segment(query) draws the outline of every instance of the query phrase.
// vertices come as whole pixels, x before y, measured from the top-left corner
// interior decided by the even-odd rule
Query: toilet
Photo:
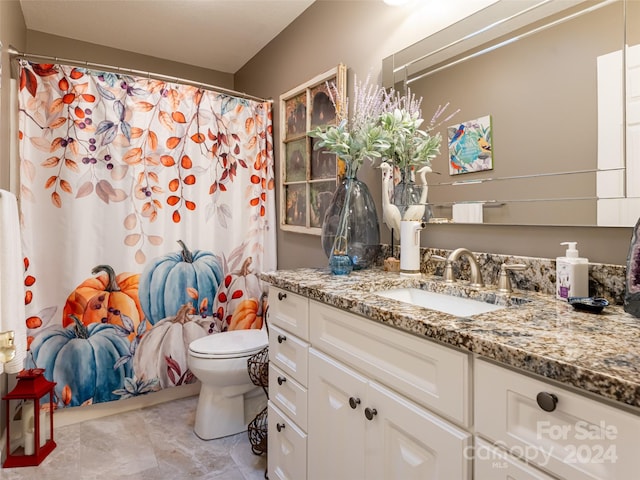
[[[255,398],[257,393],[263,398],[266,405],[266,398],[261,388],[254,385],[249,377],[247,365],[247,359],[268,345],[268,337],[265,328],[259,330],[255,329],[235,330],[202,337],[190,343],[187,362],[191,372],[202,382],[197,406],[194,431],[202,439],[209,440],[239,433],[246,430],[248,422],[245,416],[245,399]]]

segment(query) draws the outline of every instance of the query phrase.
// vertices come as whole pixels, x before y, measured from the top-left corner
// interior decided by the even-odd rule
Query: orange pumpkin
[[[262,315],[258,315],[259,311],[259,304],[258,300],[252,298],[250,299],[246,299],[239,303],[234,312],[231,318],[228,328],[228,331],[242,329],[258,329],[262,328]]]
[[[76,315],[86,327],[92,323],[107,323],[118,326],[129,332],[128,337],[131,342],[135,338],[139,326],[144,317],[138,295],[139,274],[123,273],[116,275],[112,267],[108,265],[98,265],[91,271],[94,275],[101,273],[97,276],[86,280],[71,292],[64,306],[62,323],[64,327],[74,323],[71,315]],[[145,330],[149,328],[148,321]]]

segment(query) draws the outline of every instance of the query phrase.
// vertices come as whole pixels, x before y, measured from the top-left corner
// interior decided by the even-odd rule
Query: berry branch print
[[[25,156],[22,160],[23,198],[33,201],[34,182],[49,191],[50,203],[59,210],[65,202],[96,198],[105,204],[123,203],[127,209],[121,221],[124,228],[122,243],[132,251],[137,263],[143,264],[148,256],[145,251],[164,242],[163,235],[152,225],[160,219],[178,224],[194,216],[201,206],[205,211],[205,223],[213,222],[217,228],[228,229],[237,206],[227,198],[231,185],[241,176],[246,187],[244,208],[252,209],[252,217],[265,217],[267,192],[274,189],[270,105],[251,101],[191,86],[73,67],[24,63],[21,67],[20,90],[27,98],[26,106],[20,109],[20,137],[29,129],[28,141],[37,149],[50,155],[38,165]],[[42,179],[43,168],[50,172]]]

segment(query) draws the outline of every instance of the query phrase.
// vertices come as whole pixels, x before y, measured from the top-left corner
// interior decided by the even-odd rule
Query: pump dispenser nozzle
[[[561,242],[561,245],[566,245],[568,246],[565,254],[566,257],[574,258],[578,258],[579,256],[579,252],[576,247],[577,247],[577,242]]]

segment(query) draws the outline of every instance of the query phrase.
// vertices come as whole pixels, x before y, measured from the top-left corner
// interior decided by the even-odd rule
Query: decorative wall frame
[[[296,87],[280,96],[280,146],[279,150],[280,182],[280,229],[288,231],[320,235],[324,215],[339,181],[336,155],[322,149],[314,150],[314,142],[320,141],[307,135],[309,131],[317,127],[335,125],[341,120],[342,112],[341,100],[346,98],[346,89],[347,67],[340,63],[338,66]],[[328,93],[328,85],[335,85],[335,91],[331,93],[338,103],[335,107]]]
[[[449,159],[449,171],[450,175],[484,171],[493,169],[492,132],[491,114],[482,117],[451,126],[447,128]]]

